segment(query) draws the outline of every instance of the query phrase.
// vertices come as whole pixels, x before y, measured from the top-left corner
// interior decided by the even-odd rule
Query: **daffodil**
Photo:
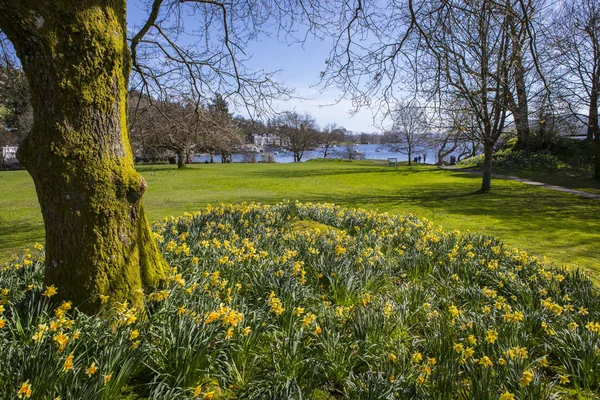
[[[493,344],[494,344],[498,337],[498,332],[495,330],[491,329],[487,331],[486,338],[485,338],[488,343]]]
[[[29,380],[25,381],[27,382],[23,382],[17,394],[18,399],[26,398],[30,398],[32,394],[32,387],[29,383]]]
[[[493,366],[493,362],[491,360],[488,356],[483,356],[478,362],[479,364],[485,367],[489,367]]]
[[[66,372],[72,369],[73,367],[73,362],[74,356],[73,354],[69,354],[71,355],[67,356],[63,364],[63,371]]]
[[[499,400],[513,400],[515,399],[515,395],[507,391],[501,395],[500,396],[498,399]]]
[[[532,371],[530,370],[525,370],[522,375],[519,382],[521,387],[525,387],[529,385],[533,379],[534,375]]]
[[[51,285],[46,288],[46,290],[41,294],[44,296],[49,298],[57,294],[57,288],[53,285]]]
[[[419,363],[423,358],[422,353],[418,352],[414,352],[411,358],[411,359],[413,363]]]
[[[97,368],[95,364],[95,362],[91,362],[93,363],[85,370],[85,374],[89,377],[95,374],[97,370]]]

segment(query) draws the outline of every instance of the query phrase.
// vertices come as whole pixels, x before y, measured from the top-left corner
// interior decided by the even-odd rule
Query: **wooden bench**
[[[391,166],[396,166],[397,162],[397,158],[388,158],[388,164]]]

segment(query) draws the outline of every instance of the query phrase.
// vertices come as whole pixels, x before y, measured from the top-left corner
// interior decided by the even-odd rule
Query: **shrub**
[[[530,152],[526,150],[504,149],[493,154],[492,161],[492,168],[496,169],[515,170],[529,169],[538,170],[546,170],[553,171],[566,165],[550,152],[546,150],[534,152]],[[479,168],[483,167],[484,155],[479,155],[461,161],[457,164],[461,167],[466,168]]]

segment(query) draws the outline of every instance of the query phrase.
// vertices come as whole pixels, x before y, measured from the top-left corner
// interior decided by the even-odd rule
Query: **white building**
[[[289,138],[283,137],[277,134],[270,133],[266,134],[257,134],[253,135],[253,143],[257,148],[262,149],[271,147],[272,148],[279,148],[284,147],[289,144]]]
[[[17,153],[18,146],[3,146],[2,149],[2,161],[7,163],[16,162],[17,162],[16,155],[16,151]]]

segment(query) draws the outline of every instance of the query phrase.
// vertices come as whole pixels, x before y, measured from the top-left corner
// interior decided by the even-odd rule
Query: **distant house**
[[[270,133],[266,134],[253,134],[253,143],[256,147],[260,149],[269,148],[279,148],[289,146],[289,138],[281,136],[277,134]]]
[[[3,146],[2,149],[2,161],[5,162],[16,162],[16,154],[18,147],[19,146]]]
[[[1,152],[0,167],[1,165],[2,169],[20,167],[19,163],[16,157],[18,146],[3,146]]]

